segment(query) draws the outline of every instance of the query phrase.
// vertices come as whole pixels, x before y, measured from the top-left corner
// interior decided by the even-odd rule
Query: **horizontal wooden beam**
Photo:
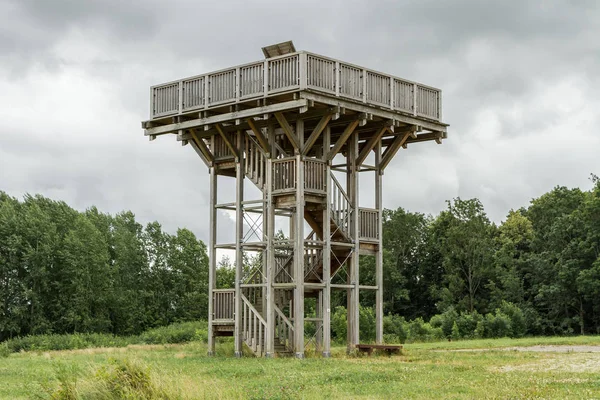
[[[295,110],[303,107],[307,107],[308,103],[308,99],[299,99],[260,107],[226,113],[204,118],[200,118],[156,127],[150,127],[148,123],[153,121],[147,121],[142,124],[145,129],[145,135],[159,135],[171,133],[176,133],[180,130],[193,128],[236,120],[237,119],[245,119],[253,117],[257,117],[272,113],[278,112]]]
[[[353,102],[314,93],[303,91],[299,93],[300,98],[311,100],[315,102],[333,106],[339,106],[349,110],[361,113],[372,114],[381,118],[396,120],[403,123],[413,125],[418,125],[428,130],[439,131],[446,132],[449,125],[442,123],[405,115],[397,112],[388,111],[372,107],[359,104]]]

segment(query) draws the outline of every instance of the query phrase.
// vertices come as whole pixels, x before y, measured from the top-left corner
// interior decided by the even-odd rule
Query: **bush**
[[[425,341],[431,341],[440,340],[444,338],[444,334],[441,328],[436,328],[432,327],[429,323],[425,323],[422,318],[419,317],[414,320],[410,321],[408,325],[408,342]]]
[[[337,342],[345,342],[347,335],[347,315],[346,308],[342,306],[337,306],[334,310],[331,320],[332,339]]]
[[[8,357],[11,352],[6,343],[0,343],[0,358],[3,358]]]
[[[527,325],[524,313],[519,307],[510,302],[502,301],[501,307],[496,312],[500,312],[505,315],[510,319],[511,327],[511,337],[520,337],[524,336],[527,331]]]
[[[483,316],[476,311],[472,313],[462,312],[461,313],[456,320],[456,324],[458,329],[460,338],[465,338],[470,339],[476,337],[476,331],[477,325],[479,321],[483,320]]]
[[[160,327],[148,330],[139,335],[140,342],[146,344],[169,344],[184,343],[208,337],[208,327],[206,321],[202,321],[198,322],[185,322],[172,324],[164,327]]]
[[[509,317],[498,310],[497,309],[495,315],[488,313],[485,318],[485,322],[484,337],[489,338],[497,338],[510,336],[512,331],[511,326],[511,322]]]
[[[408,324],[404,318],[400,316],[396,315],[389,314],[383,318],[384,339],[386,343],[405,343],[408,335]]]
[[[19,337],[0,343],[0,355],[23,351],[41,351],[68,350],[103,347],[123,347],[133,344],[165,344],[184,343],[192,341],[198,341],[207,342],[208,334],[207,321],[193,322],[176,323],[165,327],[151,329],[138,336],[131,336],[121,337],[110,334],[88,333],[81,333],[58,335],[54,334]]]

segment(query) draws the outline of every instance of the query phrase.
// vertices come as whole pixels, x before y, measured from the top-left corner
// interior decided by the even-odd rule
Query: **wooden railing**
[[[274,160],[273,161],[273,192],[291,191],[296,189],[297,180],[296,177],[296,157],[288,157]],[[306,192],[314,193],[325,194],[326,190],[326,163],[318,159],[306,158],[303,163],[304,169],[304,188]]]
[[[273,192],[292,190],[296,188],[296,159],[292,156],[287,158],[278,159],[272,161],[273,171]]]
[[[359,240],[379,240],[379,213],[377,209],[359,208]]]
[[[338,228],[345,236],[349,237],[349,229],[350,217],[352,208],[350,199],[332,172],[331,175],[331,216]]]
[[[249,178],[261,189],[263,188],[266,178],[266,157],[262,149],[250,135],[245,135],[245,156],[244,161],[245,175]]]
[[[263,318],[246,297],[242,295],[242,337],[245,342],[257,356],[262,356],[264,351],[264,343],[266,328],[266,322]]]
[[[235,295],[235,289],[214,289],[213,292],[213,320],[234,320]]]
[[[382,107],[436,120],[441,120],[441,90],[326,57],[306,52],[297,52],[215,72],[188,78],[151,87],[151,117],[155,118],[239,102],[258,97],[266,97],[272,94],[308,89],[351,100]]]
[[[280,343],[288,349],[293,348],[294,331],[294,327],[292,323],[285,315],[279,307],[276,305],[274,306],[275,314],[275,334],[278,338]]]
[[[320,192],[325,193],[326,189],[326,162],[318,159],[305,159],[304,164],[304,172],[305,180],[304,178],[305,185],[304,187],[306,191],[313,192]]]

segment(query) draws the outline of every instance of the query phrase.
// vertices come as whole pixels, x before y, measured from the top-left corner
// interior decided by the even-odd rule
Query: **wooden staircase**
[[[249,287],[242,290],[242,320],[241,333],[243,341],[256,356],[264,356],[266,352],[265,346],[266,322],[263,304],[263,287]],[[329,222],[332,242],[349,243],[350,215],[352,209],[350,199],[332,172],[329,178],[331,189],[331,217]],[[284,309],[290,313],[293,290],[287,290],[275,290],[275,353],[279,356],[292,355],[293,341],[293,317],[284,313]],[[245,135],[245,141],[243,165],[245,176],[253,182],[261,191],[265,191],[267,170],[267,156],[252,135]],[[323,213],[326,197],[322,195],[308,196],[304,214],[305,220],[314,231],[307,237],[307,241],[317,239],[322,241],[324,228]],[[306,246],[304,255],[305,275],[305,282],[321,282],[323,275],[323,248]],[[293,253],[282,251],[274,257],[276,261],[274,283],[293,283]],[[337,248],[332,245],[331,274],[335,274],[352,251],[348,246]],[[245,279],[244,283],[262,283],[262,275],[259,270]],[[290,197],[289,192],[281,197]]]

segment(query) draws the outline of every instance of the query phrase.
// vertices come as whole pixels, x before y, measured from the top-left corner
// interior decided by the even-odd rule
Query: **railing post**
[[[298,67],[299,75],[299,82],[300,90],[305,90],[307,87],[308,83],[308,79],[307,66],[308,60],[307,53],[303,52],[300,52],[298,56],[299,68]]]
[[[418,87],[416,83],[414,83],[413,86],[413,115],[416,116],[417,116],[417,107],[418,109],[417,100],[417,95]]]

